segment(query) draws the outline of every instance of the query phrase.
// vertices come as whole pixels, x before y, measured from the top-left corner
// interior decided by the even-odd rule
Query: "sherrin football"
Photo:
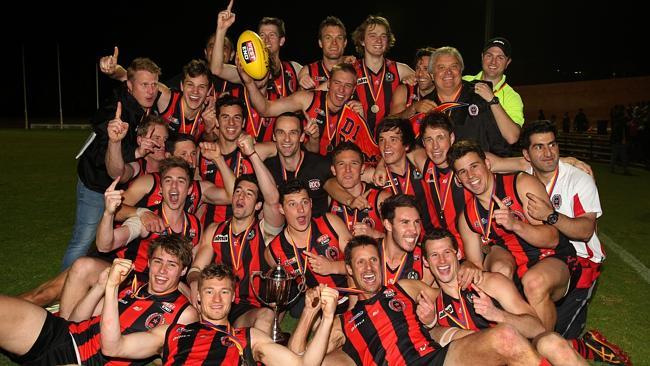
[[[257,80],[263,79],[266,75],[269,69],[269,58],[267,50],[264,43],[257,33],[250,30],[245,30],[239,37],[237,43],[237,51],[240,62],[243,69],[248,75]]]

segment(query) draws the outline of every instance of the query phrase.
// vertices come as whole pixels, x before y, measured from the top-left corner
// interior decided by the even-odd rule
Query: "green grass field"
[[[2,195],[0,202],[0,236],[3,248],[0,260],[0,293],[15,295],[34,287],[57,273],[69,238],[74,218],[76,173],[75,155],[87,136],[89,131],[42,131],[0,130],[0,168],[0,191]],[[647,309],[650,304],[645,295],[650,292],[650,285],[611,248],[601,280],[590,309],[588,327],[601,329],[611,340],[617,343],[629,353],[636,365],[650,365],[650,347],[644,346],[650,325],[650,313]],[[650,181],[650,172],[632,168],[633,176],[612,175],[604,164],[593,164],[604,213],[599,222],[599,229],[636,258],[646,267],[650,266],[650,252],[646,248],[645,239],[650,237],[650,196],[646,187]],[[4,358],[0,357],[0,365],[9,364]]]

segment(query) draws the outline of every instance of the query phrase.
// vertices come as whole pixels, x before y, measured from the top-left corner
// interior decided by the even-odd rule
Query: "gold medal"
[[[488,244],[484,244],[486,245],[482,245],[481,249],[483,253],[484,254],[486,255],[490,253],[491,249],[491,246]]]
[[[373,104],[370,109],[372,113],[376,114],[378,113],[380,109],[378,105],[374,104]]]

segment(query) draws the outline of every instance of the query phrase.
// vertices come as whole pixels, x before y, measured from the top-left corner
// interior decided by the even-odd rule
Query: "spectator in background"
[[[610,171],[614,173],[616,172],[616,166],[620,161],[620,164],[623,168],[623,174],[629,174],[628,167],[628,150],[629,132],[627,124],[627,120],[624,105],[615,105],[610,113],[611,127],[610,141],[611,143],[612,151],[610,167]]]
[[[575,117],[574,120],[574,126],[577,132],[585,132],[587,131],[589,127],[589,123],[587,117],[582,108],[579,108],[578,112]]]
[[[562,130],[565,134],[566,133],[570,132],[571,122],[570,117],[568,112],[565,112],[562,122]]]

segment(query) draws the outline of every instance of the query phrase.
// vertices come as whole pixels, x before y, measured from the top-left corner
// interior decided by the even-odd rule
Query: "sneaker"
[[[618,346],[609,341],[597,330],[590,330],[584,334],[582,338],[586,347],[592,351],[593,356],[593,360],[615,365],[620,365],[631,366],[632,363],[628,355]]]
[[[58,303],[56,303],[52,305],[45,308],[45,310],[46,310],[54,315],[58,315],[60,308],[60,304]]]

